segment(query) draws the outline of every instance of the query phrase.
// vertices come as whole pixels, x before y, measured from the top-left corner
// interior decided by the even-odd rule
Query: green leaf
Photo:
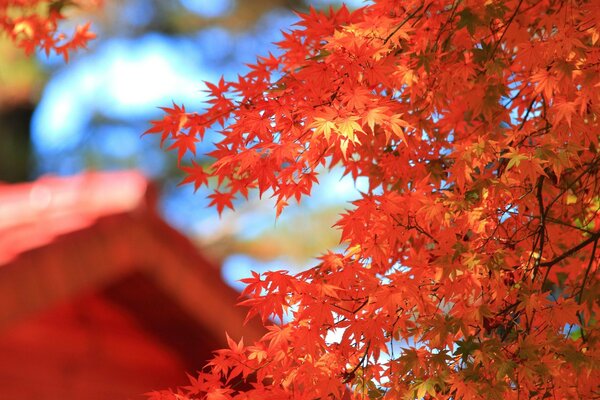
[[[456,27],[459,29],[466,27],[467,31],[473,36],[475,32],[477,26],[483,25],[478,15],[473,13],[470,8],[467,7],[457,14],[461,17]]]
[[[520,161],[529,158],[525,155],[516,153],[511,153],[513,154],[509,157],[509,161],[506,168],[506,171],[510,170],[513,166],[517,166],[517,168],[520,164]]]
[[[466,362],[469,356],[476,350],[480,348],[480,345],[474,341],[472,337],[470,337],[466,340],[457,340],[457,348],[453,355],[461,355],[462,360]]]
[[[426,393],[434,397],[436,396],[436,391],[435,387],[436,383],[436,379],[430,378],[429,378],[415,387],[416,391],[416,397],[420,399],[424,397]]]

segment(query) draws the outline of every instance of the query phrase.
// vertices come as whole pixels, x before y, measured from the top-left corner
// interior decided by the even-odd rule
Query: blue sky
[[[288,10],[275,10],[262,18],[255,29],[248,32],[233,34],[221,28],[213,27],[188,36],[171,36],[150,32],[138,37],[117,36],[97,39],[89,51],[81,53],[67,65],[39,56],[51,75],[32,121],[32,139],[38,159],[38,173],[74,174],[85,168],[91,157],[101,157],[105,168],[116,169],[125,166],[139,168],[151,177],[160,177],[170,161],[160,149],[155,140],[139,137],[149,126],[149,121],[159,116],[158,106],[169,106],[172,102],[185,104],[188,109],[201,109],[204,100],[203,81],[217,81],[222,75],[230,79],[246,70],[245,63],[253,62],[257,56],[277,51],[273,43],[281,38],[280,31],[290,26],[297,18]],[[188,186],[170,190],[163,201],[163,214],[175,226],[192,234],[208,235],[220,221],[215,210],[206,208],[206,190],[193,194],[193,188]],[[323,182],[300,207],[291,207],[282,218],[327,206],[343,204],[359,195],[354,182],[336,171],[319,179]],[[277,260],[264,264],[243,255],[233,255],[224,262],[224,278],[236,287],[236,280],[249,275],[249,269],[263,270],[273,267],[282,269],[289,260]],[[240,218],[239,235],[258,235],[264,230],[276,226],[272,203],[265,198],[263,207]],[[233,1],[180,0],[182,5],[198,15],[212,17],[229,12],[234,5]],[[124,24],[140,24],[152,11],[143,0],[128,0],[121,18]],[[316,8],[328,5],[328,0],[314,1]],[[362,5],[362,1],[352,1],[351,7]],[[289,265],[298,269],[302,265]]]

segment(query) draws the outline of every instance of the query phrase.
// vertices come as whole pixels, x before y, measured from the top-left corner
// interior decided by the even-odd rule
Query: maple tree
[[[102,0],[84,0],[80,1],[60,0],[0,0],[0,32],[8,36],[16,45],[24,50],[26,54],[30,55],[37,49],[43,50],[47,56],[53,53],[62,56],[64,60],[68,61],[71,52],[85,47],[90,40],[95,38],[95,34],[91,32],[89,23],[77,26],[74,33],[68,35],[59,30],[59,23],[65,19],[64,10],[67,6],[98,6]]]
[[[600,5],[597,1],[517,0],[496,1],[454,0],[380,0],[350,13],[345,7],[327,12],[309,11],[278,44],[282,55],[261,57],[237,80],[208,83],[209,105],[203,112],[191,112],[176,104],[148,130],[178,151],[180,167],[196,188],[216,179],[218,185],[210,199],[220,212],[252,189],[275,197],[277,216],[289,202],[310,195],[321,167],[339,166],[354,178],[367,177],[370,188],[336,222],[347,250],[323,255],[317,266],[297,274],[277,270],[247,277],[242,304],[265,323],[268,331],[256,344],[230,339],[186,389],[153,393],[152,398],[187,399],[466,398],[524,399],[600,397],[598,314],[599,310],[600,170],[599,131],[600,103]],[[196,162],[195,146],[209,129],[218,129],[222,136],[208,155],[216,160],[209,169]]]

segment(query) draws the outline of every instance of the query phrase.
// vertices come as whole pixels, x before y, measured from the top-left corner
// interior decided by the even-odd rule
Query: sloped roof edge
[[[89,173],[69,178],[46,177],[32,183],[0,186],[0,307],[3,312],[0,316],[0,330],[21,319],[94,288],[101,288],[134,272],[142,272],[217,338],[224,338],[225,330],[233,337],[259,338],[263,328],[257,323],[241,326],[246,311],[236,306],[238,293],[223,282],[217,269],[203,257],[188,239],[165,222],[155,211],[151,185],[139,172]]]
[[[85,228],[101,217],[131,211],[141,207],[153,208],[153,204],[147,204],[147,195],[150,184],[142,174],[136,171],[125,171],[121,172],[90,172],[70,177],[45,176],[31,183],[13,184],[0,184],[0,266],[23,252],[46,244],[59,235]]]

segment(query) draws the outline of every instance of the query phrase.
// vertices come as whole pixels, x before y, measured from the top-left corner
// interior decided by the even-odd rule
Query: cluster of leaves
[[[67,35],[59,30],[59,24],[64,18],[64,10],[65,6],[99,4],[101,0],[85,0],[81,1],[57,0],[0,0],[0,33],[6,34],[16,45],[24,50],[26,54],[30,55],[37,49],[42,49],[48,56],[52,53],[62,56],[67,63],[70,52],[86,47],[87,43],[94,38],[95,34],[91,32],[89,23],[77,26],[73,35]]]
[[[324,255],[316,267],[298,274],[276,271],[250,276],[243,294],[250,317],[259,316],[269,330],[257,343],[229,340],[229,348],[220,350],[188,388],[152,394],[155,399],[222,399],[437,398],[441,399],[596,398],[600,396],[599,296],[600,184],[599,120],[600,116],[600,4],[593,0],[379,0],[361,9],[306,13],[278,45],[283,55],[260,58],[248,73],[231,82],[209,83],[210,105],[204,112],[189,112],[182,106],[166,107],[164,118],[154,122],[148,133],[161,135],[164,144],[177,151],[186,182],[201,187],[213,176],[219,185],[209,197],[220,212],[253,188],[276,198],[278,215],[291,200],[309,196],[320,166],[340,166],[354,178],[368,177],[369,188],[336,223],[348,250]],[[209,155],[216,160],[210,169],[197,162],[196,147],[207,129],[218,129],[223,135]]]

